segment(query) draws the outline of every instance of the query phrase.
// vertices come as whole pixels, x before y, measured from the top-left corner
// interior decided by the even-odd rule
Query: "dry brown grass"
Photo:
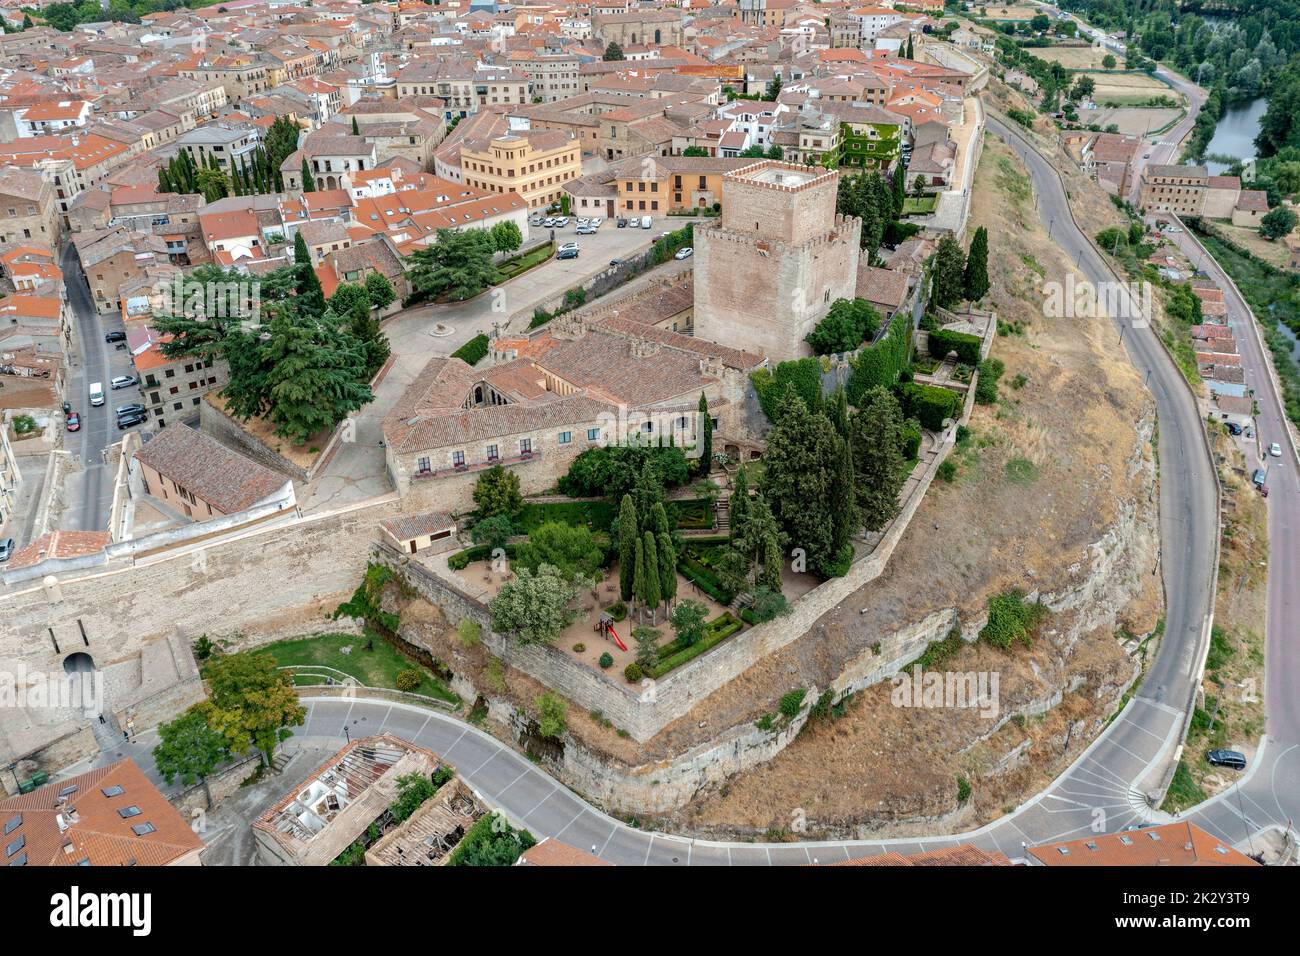
[[[839,663],[871,640],[938,608],[957,606],[966,620],[982,612],[987,598],[1011,587],[1052,590],[1068,586],[1086,563],[1085,550],[1112,523],[1121,500],[1155,513],[1151,489],[1134,483],[1133,460],[1151,454],[1138,440],[1135,424],[1150,412],[1148,400],[1109,323],[1045,318],[1040,286],[1045,277],[1060,279],[1073,267],[1037,222],[1024,171],[1003,144],[987,141],[973,191],[972,226],[985,225],[990,232],[991,299],[1003,322],[1022,331],[999,337],[992,353],[1007,365],[999,404],[977,407],[954,483],[934,486],[883,576],[826,616],[810,634],[752,668],[668,730],[683,734],[687,721],[707,718],[710,727],[726,726],[745,715],[742,698],[757,699],[766,685],[767,709],[790,686],[827,686]],[[953,812],[959,773],[975,785],[971,800],[952,825],[975,826],[1042,786],[1063,765],[1066,727],[1074,720],[1095,728],[1107,705],[1086,692],[1126,680],[1133,669],[1110,630],[1091,630],[1066,653],[1044,638],[1033,649],[1004,652],[978,645],[964,648],[943,667],[952,670],[999,670],[1004,707],[1043,696],[1075,674],[1085,676],[1084,688],[1040,719],[1010,723],[989,741],[975,743],[991,724],[970,711],[901,709],[891,705],[888,683],[855,694],[839,720],[816,723],[773,760],[730,781],[720,792],[697,799],[672,824],[705,833],[759,833],[787,828],[795,809],[804,811],[817,833],[852,834],[861,826],[905,834],[910,827],[890,822]],[[1120,611],[1120,625],[1135,633],[1147,633],[1157,622],[1161,597],[1153,582]],[[1020,767],[980,779],[997,761],[1026,739],[1032,756]],[[1069,614],[1052,619],[1049,628],[1063,635],[1072,627]],[[1031,467],[1012,476],[1007,463],[1027,460]],[[1069,751],[1075,753],[1089,734],[1077,734]],[[1087,201],[1115,212],[1103,195]]]

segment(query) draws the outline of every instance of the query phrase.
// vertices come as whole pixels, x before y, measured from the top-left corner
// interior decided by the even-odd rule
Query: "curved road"
[[[1196,688],[1208,633],[1216,541],[1215,485],[1195,402],[1151,330],[1127,318],[1117,323],[1130,358],[1148,380],[1158,408],[1164,586],[1167,597],[1165,636],[1140,689],[1122,713],[1049,788],[1006,817],[971,833],[916,839],[755,844],[698,840],[632,828],[598,810],[501,742],[451,716],[413,706],[369,699],[306,698],[308,717],[298,739],[325,746],[386,730],[433,750],[454,764],[483,800],[538,836],[554,837],[621,865],[758,865],[828,863],[893,851],[910,854],[966,842],[1018,858],[1026,845],[1116,831],[1133,823],[1163,818],[1148,807],[1143,794],[1181,742],[1184,715]],[[1295,733],[1294,708],[1270,714],[1269,733],[1251,767],[1234,787],[1185,815],[1227,843],[1249,847],[1250,836],[1271,825],[1287,825],[1300,811],[1300,734]],[[1041,214],[1067,252],[1077,256],[1081,271],[1093,282],[1115,281],[1113,274],[1072,222],[1061,181],[1046,160],[991,116],[988,125],[1022,157],[1034,183]],[[1269,700],[1276,702],[1295,682],[1296,658],[1282,656],[1297,643],[1270,626]],[[1300,502],[1293,473],[1289,483],[1279,482],[1273,497],[1289,501],[1286,521]],[[1290,566],[1276,559],[1269,585],[1283,599]]]
[[[621,865],[755,865],[829,863],[893,850],[907,854],[966,842],[1018,858],[1026,845],[1116,831],[1133,823],[1164,818],[1149,808],[1143,795],[1181,741],[1184,714],[1197,685],[1208,632],[1216,540],[1215,486],[1195,402],[1151,330],[1126,320],[1120,323],[1124,345],[1139,372],[1148,373],[1160,420],[1161,517],[1167,611],[1165,637],[1139,691],[1103,734],[1046,790],[1009,815],[971,833],[933,838],[776,844],[730,843],[651,833],[625,825],[593,807],[508,746],[452,717],[413,706],[374,700],[305,699],[310,712],[301,737],[326,746],[365,734],[388,730],[446,757],[486,802],[538,836],[551,836]],[[1287,825],[1300,808],[1300,734],[1282,733],[1270,715],[1270,736],[1237,786],[1194,809],[1186,816],[1227,843],[1248,845],[1250,836],[1271,825]],[[1072,222],[1060,179],[1047,161],[992,117],[988,124],[1024,159],[1039,197],[1039,211],[1067,252],[1075,254],[1085,275],[1095,282],[1114,281],[1112,273]],[[1270,668],[1270,701],[1296,683],[1287,672],[1276,686]],[[1273,574],[1280,592],[1288,578]],[[1270,626],[1270,654],[1275,650],[1274,631]]]

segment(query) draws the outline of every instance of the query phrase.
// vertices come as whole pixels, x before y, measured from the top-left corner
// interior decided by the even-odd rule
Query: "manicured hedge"
[[[451,357],[458,358],[471,366],[475,365],[486,356],[489,350],[490,342],[489,337],[485,334],[478,334],[452,353]]]
[[[704,634],[695,644],[685,648],[675,649],[675,642],[671,642],[660,651],[669,651],[666,656],[662,656],[657,665],[647,672],[650,677],[657,679],[674,669],[681,666],[725,640],[742,629],[744,624],[728,610],[706,624]]]
[[[703,499],[691,499],[671,500],[666,503],[666,508],[670,518],[677,528],[694,530],[713,528],[713,514],[710,500]]]
[[[903,433],[903,457],[906,461],[911,462],[917,459],[922,439],[920,429],[914,424],[909,422],[904,424]]]
[[[974,367],[980,362],[981,338],[972,334],[948,330],[940,330],[929,333],[928,347],[930,355],[943,360],[950,352],[956,352],[959,362]]]
[[[686,578],[693,583],[702,591],[720,604],[729,605],[735,596],[723,586],[719,578],[703,564],[689,554],[685,554],[678,559],[677,570]]]
[[[606,500],[591,501],[557,502],[526,502],[516,525],[522,533],[530,533],[543,524],[553,520],[577,526],[585,526],[596,532],[608,531],[616,517],[618,511],[613,504]]]
[[[456,571],[464,570],[471,563],[475,561],[488,560],[491,556],[491,548],[487,543],[470,547],[451,555],[448,560],[448,565],[451,570]],[[504,550],[507,558],[513,560],[515,556],[515,544],[506,544]]]
[[[941,431],[945,419],[957,417],[960,413],[961,397],[958,393],[938,386],[923,385],[915,382],[908,382],[899,387],[898,392],[904,415],[908,418],[915,418],[925,428],[932,431]]]

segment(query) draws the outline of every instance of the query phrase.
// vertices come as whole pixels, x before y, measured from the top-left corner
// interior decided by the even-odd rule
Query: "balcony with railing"
[[[535,449],[510,456],[486,457],[479,461],[415,471],[411,476],[412,480],[420,480],[442,478],[450,476],[484,471],[498,465],[509,467],[526,463],[540,459],[541,455],[540,450]]]

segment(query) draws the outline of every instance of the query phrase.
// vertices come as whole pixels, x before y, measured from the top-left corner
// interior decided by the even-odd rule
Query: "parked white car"
[[[1282,453],[1281,447],[1279,443],[1275,442],[1270,444],[1268,451],[1270,456],[1275,457],[1281,457]]]

